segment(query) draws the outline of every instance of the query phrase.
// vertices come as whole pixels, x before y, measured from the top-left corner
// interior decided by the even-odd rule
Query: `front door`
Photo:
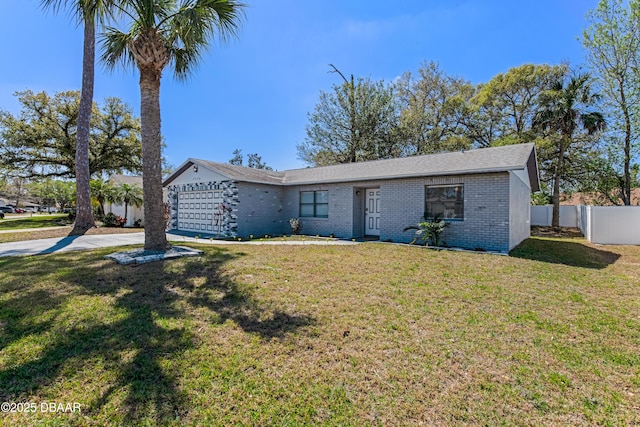
[[[380,188],[375,188],[373,189],[366,189],[365,225],[365,235],[380,236]]]

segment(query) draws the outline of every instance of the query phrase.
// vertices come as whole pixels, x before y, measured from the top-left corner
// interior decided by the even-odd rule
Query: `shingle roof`
[[[196,163],[219,173],[230,179],[247,182],[289,185],[361,181],[428,176],[473,174],[528,169],[532,190],[537,191],[539,186],[534,144],[519,144],[506,146],[477,149],[460,152],[454,152],[343,164],[320,167],[289,170],[279,172],[262,170],[196,159],[189,159],[171,176],[164,182],[168,184],[187,168]]]
[[[525,168],[533,150],[533,144],[521,144],[509,146],[478,149],[461,152],[454,152],[363,162],[285,171],[284,184],[302,184],[320,182],[332,182],[403,178],[423,176],[452,175],[506,171]]]
[[[203,160],[197,160],[198,163],[234,180],[241,181],[265,183],[283,184],[284,172],[279,172],[270,170],[258,169],[241,166],[237,166],[229,164],[214,162]]]

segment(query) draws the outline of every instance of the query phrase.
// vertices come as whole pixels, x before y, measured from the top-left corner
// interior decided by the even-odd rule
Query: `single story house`
[[[425,216],[443,215],[450,225],[442,236],[448,246],[491,251],[508,252],[530,235],[530,192],[540,191],[536,153],[533,143],[500,147],[282,171],[261,170],[190,158],[164,181],[170,207],[169,229],[236,237],[290,234],[289,218],[301,218],[303,234],[350,238],[377,237],[382,241],[409,242],[415,237],[412,231],[402,231],[405,227],[417,224]]]

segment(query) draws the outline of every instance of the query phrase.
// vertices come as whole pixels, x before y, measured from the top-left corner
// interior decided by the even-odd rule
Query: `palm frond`
[[[129,52],[128,45],[134,38],[134,32],[125,33],[113,27],[106,27],[104,33],[100,36],[101,54],[101,59],[109,69],[113,69],[116,65],[121,64],[126,67],[133,63],[133,58]]]
[[[123,0],[41,0],[40,4],[42,8],[52,10],[55,14],[63,9],[68,8],[79,24],[84,20],[86,16],[92,16],[99,22],[104,22],[108,18],[116,17],[122,9]]]
[[[193,67],[197,64],[216,36],[221,40],[225,41],[232,36],[236,35],[242,15],[243,4],[234,0],[187,0],[182,2],[181,6],[176,13],[167,18],[162,25],[166,35],[174,67],[175,76],[180,79],[185,78]]]
[[[583,126],[589,134],[592,134],[605,129],[606,127],[606,122],[605,118],[603,114],[599,112],[592,112],[583,114],[581,118]]]
[[[133,59],[128,49],[128,45],[142,34],[151,31],[161,37],[164,41],[169,60],[173,65],[175,77],[183,80],[198,63],[215,38],[224,41],[237,34],[245,5],[236,0],[130,0],[126,1],[106,0],[78,0],[82,1],[91,1],[114,2],[116,8],[131,19],[127,33],[108,27],[101,38],[102,59],[110,69],[118,63],[130,64]],[[52,2],[63,0],[46,0]]]

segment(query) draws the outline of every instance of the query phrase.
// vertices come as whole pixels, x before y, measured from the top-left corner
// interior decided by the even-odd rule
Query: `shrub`
[[[126,221],[125,219],[119,216],[117,216],[111,212],[110,212],[104,216],[103,222],[104,226],[109,227],[123,227]]]
[[[429,246],[430,242],[432,246],[440,247],[442,243],[441,237],[443,232],[450,225],[442,217],[442,215],[438,215],[432,220],[426,220],[417,224],[417,226],[411,226],[407,227],[402,231],[415,230],[415,237],[412,241],[411,244],[418,242]]]
[[[136,219],[133,226],[136,228],[141,228],[142,226],[142,219]]]
[[[290,218],[289,222],[291,227],[292,233],[297,235],[301,233],[302,227],[302,223],[300,219],[298,218]]]

